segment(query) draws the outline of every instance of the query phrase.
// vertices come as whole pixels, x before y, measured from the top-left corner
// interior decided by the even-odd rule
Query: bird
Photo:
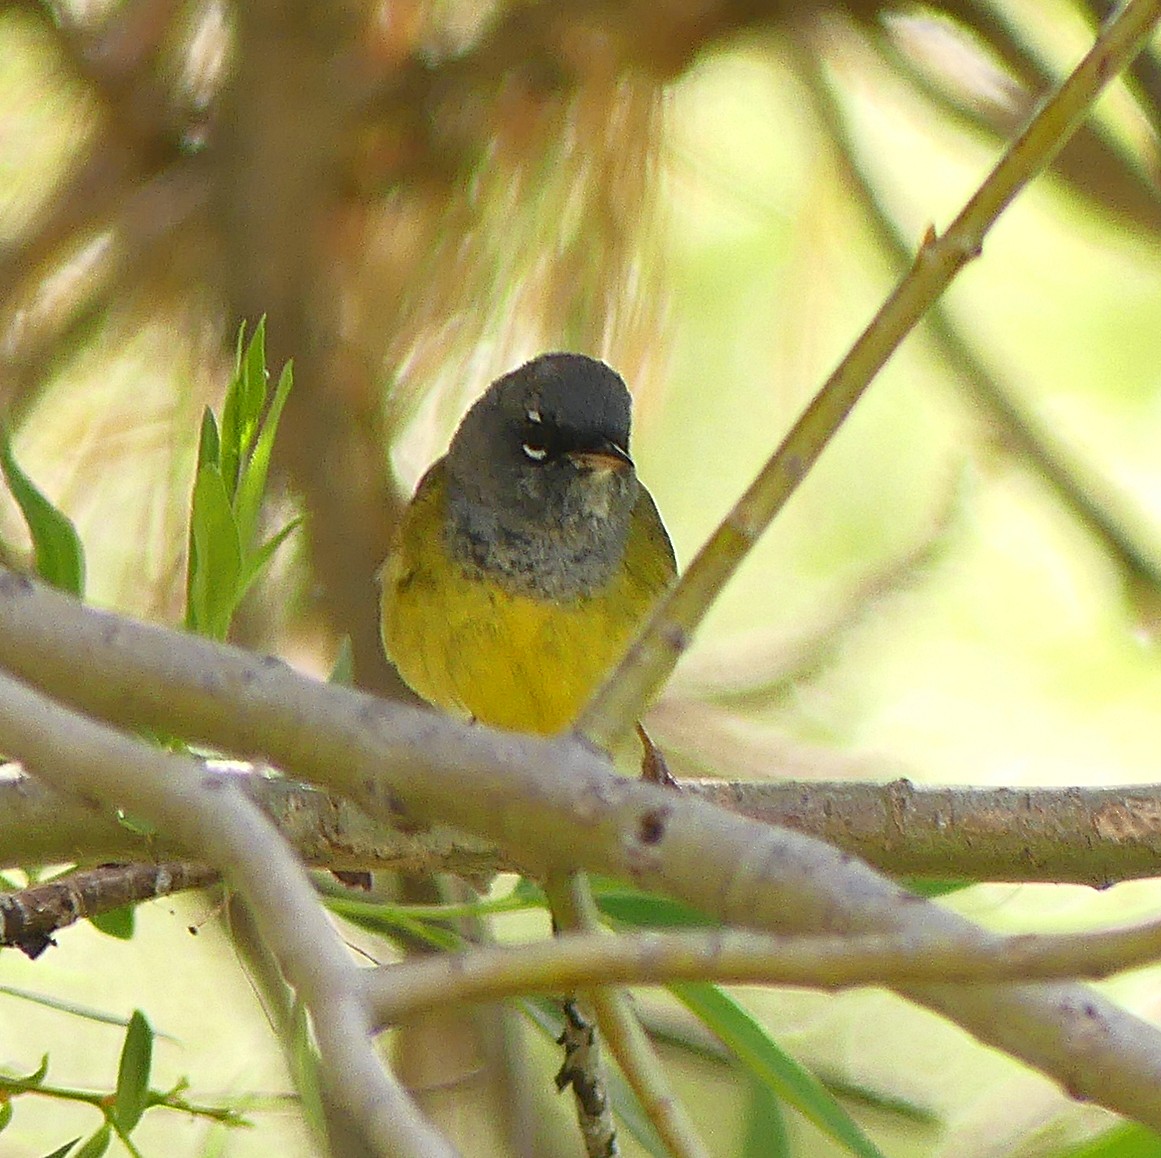
[[[400,520],[392,549],[381,573],[381,627],[384,649],[406,683],[424,700],[453,714],[505,730],[548,735],[566,730],[624,652],[645,618],[678,574],[674,550],[654,500],[638,477],[629,450],[631,399],[623,378],[603,362],[576,352],[545,353],[495,380],[465,414],[445,454],[424,475]],[[637,724],[646,753],[643,767],[650,776],[652,745]]]

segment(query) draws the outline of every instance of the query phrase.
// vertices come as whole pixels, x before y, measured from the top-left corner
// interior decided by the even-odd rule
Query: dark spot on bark
[[[670,810],[663,808],[659,808],[644,813],[638,823],[638,838],[641,843],[652,846],[659,843],[665,834],[666,822]]]

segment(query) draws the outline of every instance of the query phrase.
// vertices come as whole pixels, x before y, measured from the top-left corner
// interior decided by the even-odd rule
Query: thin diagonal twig
[[[788,499],[882,366],[966,263],[980,254],[985,236],[1008,204],[1053,158],[1111,80],[1138,54],[1161,16],[1160,0],[1131,0],[1053,96],[1040,109],[941,237],[930,228],[909,270],[737,504],[699,552],[676,587],[663,600],[624,659],[577,720],[577,732],[604,747],[636,719],[666,679],[715,596]]]

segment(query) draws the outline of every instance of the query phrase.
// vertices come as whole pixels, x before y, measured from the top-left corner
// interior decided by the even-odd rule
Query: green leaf
[[[135,1128],[150,1103],[149,1085],[154,1035],[148,1020],[140,1010],[135,1010],[130,1019],[121,1053],[113,1111],[114,1119],[120,1132],[127,1135]]]
[[[81,1140],[79,1136],[43,1157],[45,1158],[65,1158],[76,1144]]]
[[[838,1077],[831,1073],[820,1076],[827,1089],[837,1098],[848,1104],[863,1107],[885,1115],[893,1115],[918,1125],[938,1127],[943,1123],[940,1114],[931,1108],[892,1094]]]
[[[511,895],[526,904],[542,907],[547,907],[547,899],[543,889],[535,881],[525,877],[520,877],[513,889]]]
[[[215,467],[208,465],[200,469],[195,483],[191,513],[191,562],[192,572],[187,610],[187,628],[213,639],[225,640],[236,605],[241,566],[241,552],[235,520],[221,475]]]
[[[660,928],[712,927],[720,924],[684,904],[625,886],[615,882],[598,881],[593,883],[594,895],[600,912],[610,919],[635,927]]]
[[[1125,1123],[1080,1146],[1060,1153],[1057,1158],[1161,1158],[1161,1136],[1143,1126],[1133,1123]]]
[[[682,983],[669,986],[670,991],[714,1032],[746,1068],[775,1095],[795,1108],[827,1135],[862,1158],[884,1158],[881,1153],[816,1077],[778,1047],[761,1024],[734,999],[718,987],[703,983]]]
[[[135,930],[135,906],[127,905],[88,917],[90,924],[101,932],[111,937],[121,940],[131,940]]]
[[[328,678],[329,683],[340,686],[353,686],[355,673],[353,646],[349,635],[344,634],[339,641],[339,648]]]
[[[84,1144],[73,1153],[72,1158],[102,1158],[108,1148],[111,1138],[111,1128],[109,1123],[105,1122]]]
[[[366,901],[346,895],[327,897],[325,904],[329,910],[362,929],[390,938],[402,936],[412,940],[418,940],[443,951],[454,952],[463,947],[463,937],[441,921],[426,921],[390,904]]]
[[[40,1087],[48,1073],[49,1063],[49,1055],[45,1052],[37,1069],[26,1077],[6,1077],[0,1078],[5,1088],[12,1089],[16,1088],[27,1089],[34,1089]]]
[[[158,828],[143,817],[118,809],[116,813],[116,818],[119,825],[137,836],[149,838],[158,836]],[[185,753],[190,751],[182,740],[172,740],[153,732],[149,737],[160,746],[179,753]]]
[[[297,516],[292,520],[248,558],[243,575],[239,582],[238,603],[243,597],[277,550],[285,541],[304,521],[303,516]]]
[[[306,1010],[301,1001],[296,1001],[293,1009],[290,1036],[290,1066],[292,1080],[300,1098],[303,1115],[318,1137],[326,1137],[326,1117],[323,1105],[318,1055],[311,1038]]]
[[[239,328],[236,344],[234,372],[225,392],[222,410],[220,448],[217,462],[232,500],[236,483],[239,460],[238,455],[238,395],[241,390],[246,355],[245,334],[246,327],[244,321]]]
[[[929,898],[933,898],[950,894],[970,887],[979,882],[968,880],[960,880],[916,878],[905,878],[900,881],[902,886],[917,895]]]
[[[235,504],[241,542],[246,549],[250,546],[256,533],[259,513],[264,496],[275,437],[286,401],[293,384],[293,367],[288,363],[282,370],[274,397],[253,447],[253,452],[242,460]]]
[[[83,595],[85,583],[85,567],[83,546],[72,522],[50,502],[21,469],[15,460],[7,428],[0,426],[0,465],[9,488],[22,513],[32,538],[38,575],[47,582],[61,590],[79,597]]]
[[[0,1132],[7,1128],[14,1116],[14,1107],[11,1099],[5,1099],[0,1104]]]
[[[245,325],[239,329],[235,373],[227,390],[223,405],[221,470],[231,502],[236,498],[242,469],[255,437],[267,392],[267,378],[265,354],[265,318],[259,321],[249,345],[244,344]]]
[[[742,1149],[742,1158],[791,1158],[792,1152],[781,1101],[764,1082],[751,1078],[749,1082],[749,1098],[745,1113],[745,1133]]]
[[[196,469],[200,470],[203,466],[210,465],[221,468],[221,441],[215,417],[211,409],[206,407],[203,414],[199,437]]]

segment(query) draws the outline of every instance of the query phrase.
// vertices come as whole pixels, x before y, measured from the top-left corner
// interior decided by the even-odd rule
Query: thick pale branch
[[[740,815],[819,838],[894,877],[974,881],[1073,883],[1102,887],[1130,879],[1161,876],[1161,785],[1130,785],[1107,788],[1064,787],[1023,789],[918,786],[902,778],[885,784],[776,780],[740,781],[682,780],[682,789]],[[518,867],[495,843],[445,825],[401,826],[373,819],[347,799],[237,763],[209,761],[206,771],[231,778],[267,815],[304,861],[315,867],[342,870],[393,870],[481,877]],[[39,864],[148,860],[182,855],[182,847],[161,836],[146,836],[30,778],[0,779],[0,869]],[[771,764],[772,778],[782,770]]]
[[[292,773],[353,797],[372,815],[392,822],[447,822],[501,843],[516,863],[540,877],[580,868],[617,876],[680,899],[728,924],[770,932],[869,933],[970,937],[971,923],[898,887],[860,862],[808,837],[742,819],[695,798],[616,776],[603,759],[579,742],[503,734],[302,677],[280,662],[92,609],[13,574],[0,572],[0,664],[72,704],[121,724],[149,725],[243,755],[261,755]],[[1161,1128],[1161,1033],[1084,986],[1067,984],[975,985],[906,984],[898,991],[946,1015],[987,1041],[1055,1077],[1072,1093]]]
[[[195,759],[165,752],[70,711],[6,674],[0,674],[0,747],[19,757],[25,767],[85,801],[122,807],[168,833],[220,869],[249,905],[261,935],[311,1013],[327,1088],[374,1153],[443,1158],[453,1153],[385,1072],[368,1039],[369,1015],[359,989],[356,967],[321,909],[303,869],[256,806],[219,777],[207,777]]]
[[[859,856],[891,876],[954,880],[1074,883],[1103,887],[1124,880],[1161,875],[1161,786],[1131,785],[1102,788],[977,788],[916,786],[904,778],[888,784],[685,781],[682,788],[739,814],[811,834]]]
[[[269,770],[238,762],[211,760],[202,765],[207,775],[219,776],[245,793],[263,811],[302,860],[313,867],[341,870],[389,870],[426,873],[448,871],[467,878],[486,877],[508,865],[495,844],[442,825],[407,828],[374,820],[347,799],[269,774]],[[43,782],[14,774],[16,766],[10,764],[11,777],[0,776],[0,869],[32,865],[163,859],[184,856],[185,847],[163,834],[147,835],[117,820],[113,808],[97,811]]]
[[[365,972],[362,978],[381,1025],[394,1024],[425,1009],[454,1002],[479,1002],[532,993],[553,994],[599,984],[657,985],[685,981],[838,989],[851,987],[943,982],[971,984],[1038,979],[1099,978],[1161,958],[1161,922],[1128,928],[1079,934],[998,936],[981,932],[950,938],[921,936],[781,937],[731,931],[626,933],[619,936],[564,934],[553,941],[408,961]]]

